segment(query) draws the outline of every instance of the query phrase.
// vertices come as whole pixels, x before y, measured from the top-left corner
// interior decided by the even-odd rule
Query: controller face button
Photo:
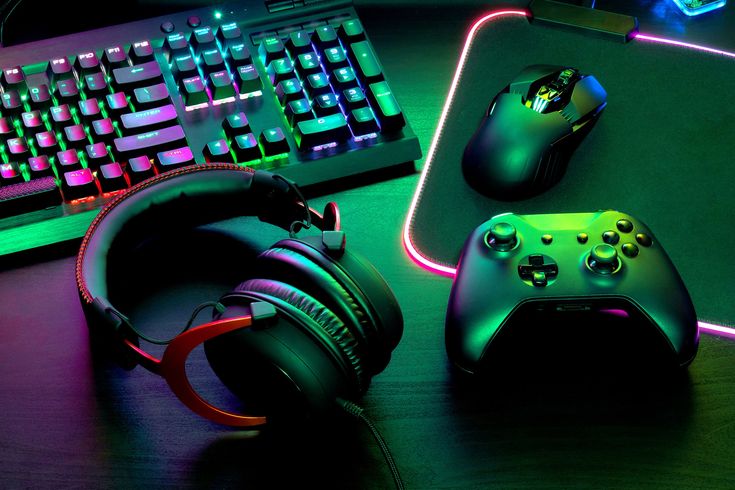
[[[580,244],[584,244],[587,243],[588,239],[589,238],[587,233],[579,233],[577,236],[577,240]]]
[[[614,245],[618,243],[619,241],[619,236],[617,232],[610,230],[603,233],[602,238],[605,243],[610,245]]]
[[[488,246],[497,251],[507,251],[511,250],[517,246],[518,241],[515,227],[511,224],[505,222],[501,222],[492,226],[485,239]]]
[[[547,245],[551,244],[553,240],[553,236],[549,234],[543,234],[541,238],[542,242]]]
[[[593,247],[585,262],[588,268],[595,273],[606,275],[612,274],[621,269],[621,262],[619,261],[616,249],[612,246],[608,244],[600,244]]]
[[[632,222],[626,219],[621,219],[616,222],[617,229],[621,232],[625,233],[629,233],[633,230],[633,226]]]
[[[636,235],[636,241],[641,245],[645,247],[649,247],[652,245],[652,241],[651,237],[643,233],[640,233]]]
[[[636,257],[639,253],[639,249],[635,244],[631,243],[626,243],[622,245],[622,253],[628,257],[632,258]]]

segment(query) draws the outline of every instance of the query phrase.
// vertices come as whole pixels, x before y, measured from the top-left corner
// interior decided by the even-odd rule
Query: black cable
[[[2,12],[2,19],[0,22],[0,47],[4,46],[3,45],[4,28],[6,22],[15,10],[24,0],[16,0],[16,3],[5,13],[4,13],[12,1],[13,0],[9,0],[0,8],[0,12]]]
[[[386,442],[377,428],[371,420],[364,414],[364,410],[353,402],[338,398],[337,401],[340,406],[345,412],[363,422],[368,427],[379,446],[382,453],[391,471],[395,485],[398,490],[406,490],[396,464]]]

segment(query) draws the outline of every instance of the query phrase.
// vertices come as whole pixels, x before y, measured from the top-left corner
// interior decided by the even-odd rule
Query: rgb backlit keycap
[[[254,65],[244,65],[237,68],[237,82],[239,87],[239,91],[241,95],[252,93],[262,89],[262,82]]]
[[[126,52],[122,45],[116,45],[106,48],[103,53],[101,62],[108,74],[113,69],[129,65]]]
[[[80,99],[78,86],[75,79],[65,79],[56,82],[54,88],[56,98],[61,103],[74,103]]]
[[[34,137],[38,155],[45,155],[52,156],[60,149],[57,138],[55,133],[50,131],[45,131],[37,133]]]
[[[21,97],[17,90],[9,90],[2,94],[0,98],[2,101],[2,113],[5,115],[16,115],[22,113],[23,107]]]
[[[216,102],[234,98],[236,94],[232,79],[227,71],[223,70],[222,71],[214,72],[209,75],[210,88],[212,95],[212,99]]]
[[[170,95],[167,87],[165,83],[159,83],[154,85],[145,87],[137,88],[134,91],[134,102],[136,107],[142,110],[169,104],[171,101]]]
[[[149,158],[143,155],[128,159],[127,173],[130,180],[130,184],[134,185],[147,179],[155,175],[155,170]]]
[[[153,48],[149,40],[140,40],[132,43],[128,51],[128,54],[133,64],[139,64],[154,60],[154,55]]]
[[[82,76],[96,72],[101,71],[99,60],[95,52],[93,51],[88,51],[77,55],[74,65],[74,67],[78,74]]]
[[[234,70],[237,67],[253,63],[252,62],[252,57],[248,48],[243,43],[239,43],[228,46],[226,53],[228,63],[230,64],[230,68]]]
[[[347,122],[343,114],[340,112],[334,114],[309,120],[302,121],[297,124],[295,130],[295,138],[301,150],[307,149],[331,143],[340,143],[346,141],[351,135]]]
[[[73,125],[65,126],[63,130],[64,136],[67,146],[73,148],[78,149],[82,149],[88,142],[87,134],[83,125],[79,124],[75,124]]]
[[[264,65],[267,65],[274,60],[285,58],[285,47],[282,41],[277,37],[273,36],[271,37],[266,37],[261,43],[258,49],[260,58],[263,60]]]
[[[29,157],[28,162],[29,172],[31,180],[46,177],[53,177],[54,175],[48,155],[40,155],[35,157]]]
[[[0,185],[10,185],[19,183],[24,182],[23,176],[17,163],[15,162],[6,163],[0,164]]]
[[[226,135],[229,139],[233,139],[237,135],[248,133],[250,132],[250,125],[247,116],[242,112],[239,113],[228,115],[223,121],[222,125]]]
[[[194,156],[191,150],[188,146],[184,147],[163,151],[156,154],[155,164],[160,173],[177,168],[195,164]]]
[[[101,191],[105,193],[113,192],[127,188],[127,182],[125,178],[123,170],[120,164],[116,162],[111,162],[100,166],[97,176],[99,180]]]
[[[27,89],[24,72],[20,66],[11,67],[3,69],[0,75],[0,86],[2,86],[5,91],[15,90],[24,95]]]
[[[46,70],[46,75],[52,85],[57,81],[74,78],[73,66],[68,57],[60,57],[49,60]]]
[[[237,135],[233,142],[232,149],[235,153],[236,161],[240,163],[248,162],[254,160],[260,159],[262,155],[258,142],[253,133],[248,133],[241,135]]]
[[[232,22],[233,23],[222,24],[217,30],[216,36],[219,40],[222,46],[229,46],[233,44],[240,44],[243,38],[242,33],[240,29],[236,23]]]
[[[86,159],[89,167],[95,169],[99,168],[102,164],[112,163],[112,158],[108,151],[107,146],[102,142],[87,145],[85,148]]]
[[[262,146],[264,155],[267,156],[272,156],[289,152],[289,145],[281,128],[280,127],[276,127],[263,130],[260,136],[259,141]]]
[[[222,162],[233,163],[234,161],[230,152],[229,146],[226,140],[220,139],[209,142],[205,147],[203,152],[206,162]]]
[[[11,160],[24,160],[31,156],[29,147],[27,142],[24,137],[18,137],[16,138],[8,139],[6,143],[6,151],[8,155]]]
[[[117,135],[112,120],[109,118],[94,120],[91,127],[90,134],[95,142],[102,142],[110,144]]]
[[[180,83],[180,88],[185,107],[186,106],[196,106],[201,104],[205,104],[209,101],[209,97],[205,90],[205,86],[200,76],[191,77],[191,78],[183,79]]]
[[[82,169],[82,165],[76,151],[72,149],[57,152],[55,161],[57,169],[60,174],[67,172],[74,171]]]
[[[99,191],[95,182],[94,177],[90,169],[86,168],[83,169],[64,173],[62,180],[62,192],[66,201],[71,201],[87,197],[98,195]]]
[[[37,109],[46,109],[52,105],[53,103],[48,85],[44,84],[39,84],[41,85],[30,87],[29,90],[29,94],[30,104],[32,108]]]

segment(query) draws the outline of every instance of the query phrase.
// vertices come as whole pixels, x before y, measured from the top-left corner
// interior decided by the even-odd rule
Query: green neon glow
[[[222,18],[222,13],[219,11],[215,11],[214,14],[215,19],[219,20],[220,19]]]
[[[275,155],[271,156],[267,156],[263,158],[263,161],[268,162],[280,159],[287,158],[288,158],[289,154],[287,153],[282,153]]]

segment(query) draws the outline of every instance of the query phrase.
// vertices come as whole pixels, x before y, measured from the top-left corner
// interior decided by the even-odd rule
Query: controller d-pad
[[[518,273],[522,280],[527,284],[537,287],[543,287],[552,283],[556,278],[558,274],[558,266],[551,257],[539,254],[536,254],[527,256],[521,260],[518,266]]]

